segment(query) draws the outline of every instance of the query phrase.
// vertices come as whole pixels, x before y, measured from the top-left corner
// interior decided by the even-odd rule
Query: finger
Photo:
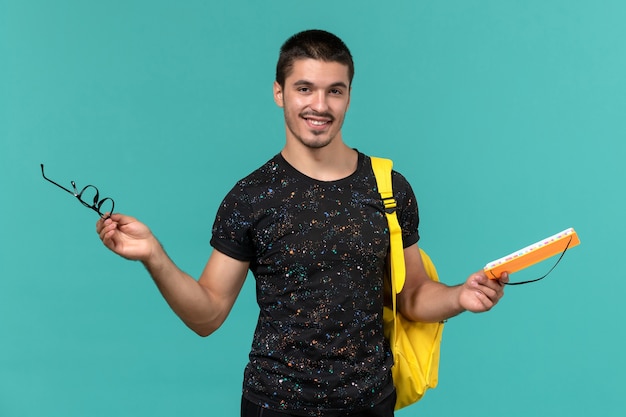
[[[498,300],[502,297],[504,292],[504,288],[508,282],[508,274],[504,273],[503,272],[498,279],[491,280],[488,284],[490,287],[496,291],[497,298]]]
[[[494,305],[498,303],[498,302],[504,295],[504,289],[505,285],[497,280],[494,280],[496,281],[490,284],[492,285],[487,292],[487,290],[486,289],[485,293],[488,298],[492,301]]]
[[[504,291],[504,284],[497,280],[491,280],[487,279],[485,283],[476,282],[476,288],[488,299],[490,303],[489,308],[496,304],[503,295]]]
[[[106,232],[105,228],[101,228],[101,230],[99,232],[99,237],[102,242],[105,243]]]
[[[476,306],[474,310],[476,312],[487,311],[491,309],[495,304],[491,298],[486,294],[482,291],[475,291]]]
[[[99,235],[101,235],[103,229],[106,227],[108,218],[107,219],[103,218],[100,218],[96,223],[96,230]]]
[[[498,292],[497,290],[488,286],[482,286],[479,291],[482,297],[481,296],[481,300],[483,296],[487,301],[488,299],[490,303],[493,303],[499,299]]]
[[[137,220],[133,217],[121,214],[122,213],[112,213],[110,217],[113,221],[118,223],[122,225],[134,222]]]
[[[104,225],[101,229],[99,235],[101,240],[106,243],[106,241],[110,240],[114,233],[117,228],[117,224],[113,222],[109,222],[109,223]]]
[[[99,235],[101,230],[104,225],[104,219],[100,218],[99,218],[96,223],[96,231]]]

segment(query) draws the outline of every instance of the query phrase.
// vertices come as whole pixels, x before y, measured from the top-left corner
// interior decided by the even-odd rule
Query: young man
[[[255,275],[260,313],[243,384],[242,416],[393,416],[395,397],[390,371],[393,360],[382,330],[383,274],[389,243],[387,224],[369,157],[344,144],[340,130],[349,105],[354,66],[349,50],[339,38],[325,31],[313,30],[295,34],[281,48],[274,86],[274,100],[284,113],[287,140],[281,152],[237,184],[224,199],[216,215],[211,242],[214,249],[198,281],[177,268],[147,227],[133,218],[119,213],[97,223],[97,231],[105,246],[123,257],[142,261],[170,306],[185,324],[200,335],[208,336],[224,322],[240,291],[249,270]],[[503,285],[508,279],[505,273],[499,280],[489,280],[481,270],[469,276],[463,285],[450,287],[430,280],[424,270],[418,247],[418,211],[414,193],[405,178],[394,171],[393,184],[403,236],[407,274],[405,287],[398,298],[400,312],[411,320],[440,321],[466,311],[480,312],[490,310],[503,295]]]

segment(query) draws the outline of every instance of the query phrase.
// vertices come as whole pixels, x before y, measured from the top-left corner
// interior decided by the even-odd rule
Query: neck
[[[281,152],[287,162],[300,172],[307,176],[320,181],[336,181],[347,177],[356,171],[358,162],[358,155],[356,151],[346,146],[343,142],[337,141],[336,143],[320,148],[310,148],[303,145],[299,146],[288,142]]]

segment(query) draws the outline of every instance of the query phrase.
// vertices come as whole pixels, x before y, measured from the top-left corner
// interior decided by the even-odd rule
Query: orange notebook
[[[561,232],[530,245],[506,256],[489,263],[483,268],[489,278],[494,279],[498,278],[502,272],[513,273],[537,263],[555,255],[563,252],[566,248],[569,249],[581,243],[577,234],[572,227]]]

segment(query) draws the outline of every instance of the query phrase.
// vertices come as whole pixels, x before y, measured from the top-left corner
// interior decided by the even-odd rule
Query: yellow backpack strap
[[[396,294],[400,292],[404,285],[406,272],[404,258],[402,236],[402,231],[399,224],[396,213],[396,201],[393,194],[392,181],[392,172],[393,162],[389,159],[374,157],[370,157],[377,184],[377,187],[383,201],[389,229],[390,233],[390,259],[392,287],[392,291]]]

